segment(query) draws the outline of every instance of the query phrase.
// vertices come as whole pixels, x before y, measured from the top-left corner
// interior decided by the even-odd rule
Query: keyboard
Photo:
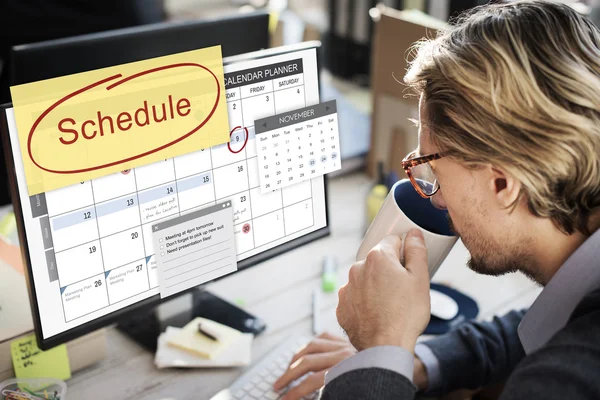
[[[280,391],[275,391],[272,386],[275,381],[287,370],[290,361],[295,353],[313,338],[309,336],[293,335],[285,340],[272,350],[241,376],[228,388],[223,390],[211,398],[211,400],[274,400],[279,399],[284,395],[286,391],[302,382],[308,375],[293,382],[286,388]],[[318,398],[318,392],[315,392],[302,399],[311,400]]]

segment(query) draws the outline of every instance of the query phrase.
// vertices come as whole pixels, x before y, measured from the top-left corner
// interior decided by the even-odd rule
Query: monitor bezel
[[[164,299],[157,294],[133,304],[97,318],[48,338],[43,338],[42,328],[30,258],[20,194],[16,178],[16,173],[6,113],[6,109],[12,107],[12,103],[0,104],[0,136],[2,136],[6,165],[9,178],[9,187],[16,220],[22,258],[25,271],[24,275],[26,280],[37,343],[40,349],[46,350],[115,323],[129,315],[146,311],[164,302],[193,291],[208,283],[217,281],[254,266],[260,263],[319,239],[330,235],[328,191],[328,180],[327,175],[323,175],[325,210],[325,223],[324,227],[260,253],[239,262],[237,270],[199,286],[194,287]],[[262,50],[241,55],[224,58],[222,63],[225,65],[240,61],[258,59],[305,50],[315,49],[317,58],[318,78],[319,90],[321,83],[322,47],[320,41],[311,41],[297,44]]]
[[[48,57],[51,52],[58,52],[62,55],[65,50],[69,56],[85,56],[84,48],[92,47],[93,51],[105,51],[101,44],[115,45],[120,41],[126,40],[130,45],[133,39],[153,42],[162,36],[186,35],[188,30],[202,29],[207,31],[225,24],[248,24],[249,20],[255,28],[257,23],[265,26],[259,37],[253,39],[262,46],[268,46],[269,38],[268,22],[269,18],[269,12],[262,10],[256,10],[251,12],[206,18],[198,20],[165,21],[139,25],[46,40],[12,46],[6,65],[10,86],[32,82],[31,76],[24,76],[18,68],[24,58],[43,65],[43,60]],[[184,45],[182,49],[163,51],[153,51],[151,57],[138,57],[137,53],[124,53],[120,56],[126,59],[118,64],[127,63],[194,50]],[[71,72],[60,74],[65,75],[78,73],[113,66],[111,65],[100,65],[92,67],[86,64],[83,70],[78,67]],[[35,80],[49,79],[56,76],[46,76],[41,73]],[[228,46],[222,49],[223,57],[230,56]],[[261,47],[253,47],[253,51],[259,51]],[[204,45],[201,47],[210,47],[210,45]],[[37,68],[40,72],[45,70]]]

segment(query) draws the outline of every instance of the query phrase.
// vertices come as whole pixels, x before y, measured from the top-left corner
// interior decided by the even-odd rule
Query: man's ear
[[[490,166],[490,177],[489,182],[491,190],[501,207],[508,207],[516,201],[521,190],[521,182],[511,174],[501,168]]]

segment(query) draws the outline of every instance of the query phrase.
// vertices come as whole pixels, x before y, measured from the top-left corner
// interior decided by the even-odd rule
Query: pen
[[[210,332],[210,329],[206,328],[208,327],[203,327],[201,323],[199,323],[198,326],[198,332],[210,339],[214,341],[218,341],[218,339],[214,332]]]
[[[320,314],[320,293],[318,288],[313,291],[312,302],[312,327],[314,335],[318,335],[321,331],[319,314]]]

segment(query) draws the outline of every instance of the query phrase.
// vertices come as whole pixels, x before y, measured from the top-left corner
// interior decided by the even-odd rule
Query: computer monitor
[[[12,48],[10,56],[10,85],[15,85],[107,67],[221,44],[223,57],[241,54],[269,48],[269,14],[263,11],[258,11],[211,19],[192,21],[178,21],[163,22],[51,40],[30,44],[19,45]]]
[[[225,85],[230,127],[245,127],[234,131],[231,142],[136,168],[32,196],[28,195],[13,109],[9,103],[0,110],[0,125],[11,182],[11,186],[38,344],[44,350],[115,322],[129,313],[146,311],[160,302],[156,263],[150,229],[153,224],[226,200],[232,200],[238,271],[329,234],[325,175],[265,194],[260,191],[253,120],[271,115],[319,103],[320,42],[307,42],[302,44],[260,51],[224,59]],[[143,212],[163,201],[177,205],[166,216]],[[266,276],[264,282],[254,282],[258,287],[269,282]]]

